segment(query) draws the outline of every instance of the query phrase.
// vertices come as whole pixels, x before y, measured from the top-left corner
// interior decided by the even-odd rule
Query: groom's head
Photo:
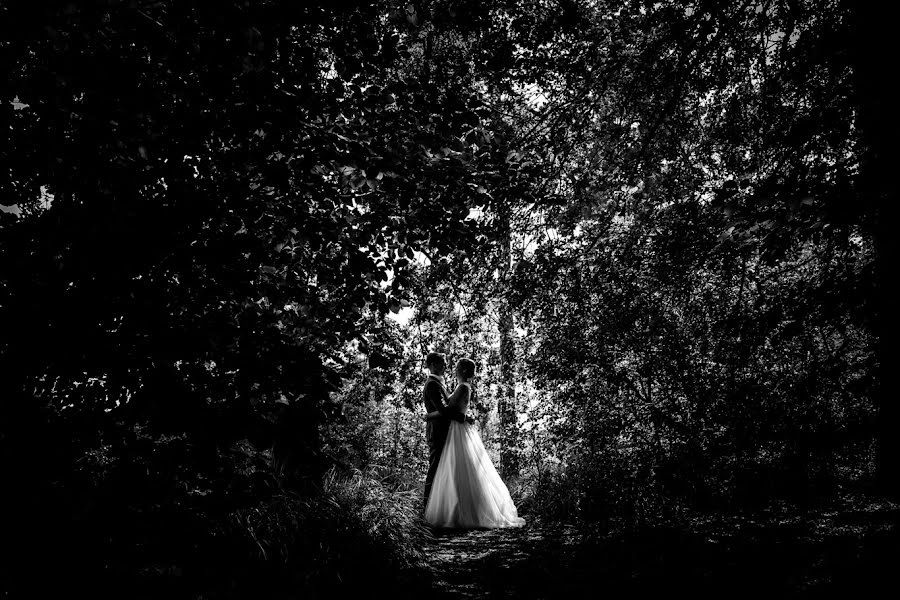
[[[435,352],[432,352],[427,355],[425,363],[427,368],[432,374],[439,375],[443,375],[446,369],[446,360],[443,354]]]

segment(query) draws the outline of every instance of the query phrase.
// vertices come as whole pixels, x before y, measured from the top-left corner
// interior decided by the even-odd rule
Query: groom
[[[423,397],[426,413],[437,411],[441,413],[441,417],[426,422],[426,437],[429,447],[429,466],[425,480],[424,503],[427,508],[430,492],[448,433],[451,419],[462,422],[466,420],[462,413],[445,406],[444,401],[449,396],[443,376],[446,370],[446,360],[443,354],[432,352],[426,356],[426,368],[430,371],[423,390]]]

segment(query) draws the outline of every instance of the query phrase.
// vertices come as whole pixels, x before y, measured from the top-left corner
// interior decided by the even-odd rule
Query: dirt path
[[[557,561],[545,562],[549,549],[556,553],[572,551],[581,536],[573,527],[546,527],[530,524],[518,528],[456,532],[452,531],[436,532],[428,551],[430,557],[428,571],[431,578],[433,597],[444,598],[543,598],[556,597],[554,581],[562,574],[552,572]]]
[[[531,599],[607,597],[626,594],[641,597],[687,593],[696,598],[780,596],[822,598],[838,593],[851,595],[862,589],[874,592],[891,579],[900,560],[900,507],[883,505],[876,507],[863,506],[790,518],[773,516],[765,519],[738,519],[698,522],[689,528],[658,528],[629,534],[580,530],[571,526],[547,526],[531,523],[522,528],[460,532],[437,532],[427,550],[427,569],[419,575],[427,580],[427,598],[516,598]]]

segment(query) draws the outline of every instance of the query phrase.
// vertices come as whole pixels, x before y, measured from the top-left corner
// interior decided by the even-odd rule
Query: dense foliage
[[[0,155],[7,170],[0,182],[0,448],[16,513],[32,527],[0,569],[3,586],[25,589],[46,562],[60,565],[59,580],[114,596],[138,587],[153,595],[231,597],[361,590],[367,574],[383,580],[420,561],[424,530],[418,513],[426,453],[418,407],[424,353],[434,349],[478,362],[478,426],[525,516],[631,525],[712,510],[755,510],[783,502],[812,504],[877,481],[889,492],[900,458],[892,377],[885,377],[894,316],[885,299],[896,244],[890,231],[894,116],[871,59],[888,42],[876,13],[835,0],[750,2],[500,1],[453,0],[217,3],[101,0],[84,3],[6,3],[0,9],[3,90],[0,94]]]

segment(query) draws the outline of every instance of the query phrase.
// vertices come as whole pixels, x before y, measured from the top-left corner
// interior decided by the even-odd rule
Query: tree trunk
[[[500,348],[500,379],[498,405],[498,410],[500,421],[500,472],[504,478],[518,473],[518,437],[515,382],[515,358],[514,314],[507,297],[505,288],[500,297],[499,322]],[[509,284],[512,271],[511,240],[512,235],[508,207],[504,206],[499,214],[502,230],[501,262],[505,271],[502,278],[506,288]]]
[[[897,96],[892,90],[894,83],[892,60],[895,56],[894,22],[878,3],[848,2],[852,17],[852,57],[859,113],[858,122],[865,146],[859,172],[859,187],[866,213],[863,218],[874,240],[876,253],[873,333],[877,336],[876,354],[878,359],[876,402],[878,413],[876,457],[876,472],[879,486],[884,493],[900,498],[900,388],[895,368],[891,361],[893,341],[897,339],[898,323],[897,310],[892,306],[891,287],[897,265],[898,235],[892,229],[898,222],[897,215],[899,202],[896,169],[899,163],[900,128],[898,124]]]

